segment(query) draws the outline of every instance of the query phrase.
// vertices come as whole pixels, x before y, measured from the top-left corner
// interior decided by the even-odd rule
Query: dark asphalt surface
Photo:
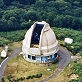
[[[1,82],[1,79],[4,72],[4,68],[7,62],[14,57],[18,55],[19,55],[19,54],[21,51],[21,47],[17,48],[11,52],[10,56],[4,61],[0,69],[0,82]]]
[[[49,77],[44,79],[38,82],[47,82],[51,79],[56,77],[57,75],[61,73],[64,68],[68,65],[71,59],[71,56],[68,51],[64,49],[61,47],[59,47],[58,56],[59,54],[60,58],[58,64],[57,70],[50,76]],[[10,56],[5,60],[5,63],[4,61],[0,69],[0,82],[2,77],[2,76],[4,72],[4,68],[7,62],[14,57],[18,55],[20,55],[18,54],[22,51],[21,48],[22,47],[17,48],[11,52]]]
[[[59,47],[59,50],[57,54],[58,54],[60,58],[58,64],[58,66],[55,72],[50,76],[38,82],[47,82],[51,79],[54,78],[60,74],[69,63],[71,59],[71,56],[68,51],[61,47]]]

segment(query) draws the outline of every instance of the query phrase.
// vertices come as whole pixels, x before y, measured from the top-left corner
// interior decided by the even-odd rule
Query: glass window
[[[36,57],[34,56],[31,57],[33,58],[31,59],[36,60]]]
[[[48,56],[48,59],[50,59],[50,56]]]
[[[28,58],[31,59],[31,55],[28,55]]]
[[[52,55],[50,55],[50,58],[52,58]]]

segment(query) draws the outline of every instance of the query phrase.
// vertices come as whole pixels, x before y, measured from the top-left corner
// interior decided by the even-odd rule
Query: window
[[[36,60],[36,57],[34,56],[31,57],[33,58],[31,59]]]
[[[31,56],[29,55],[28,54],[28,58],[31,59]]]
[[[52,58],[52,55],[50,55],[50,58]]]
[[[48,59],[50,59],[50,56],[48,56]]]
[[[32,34],[31,41],[31,45],[29,46],[33,47],[37,47],[32,45],[39,45],[40,35],[42,30],[44,26],[44,24],[36,24]]]
[[[57,57],[57,53],[53,54],[56,56],[54,57]]]

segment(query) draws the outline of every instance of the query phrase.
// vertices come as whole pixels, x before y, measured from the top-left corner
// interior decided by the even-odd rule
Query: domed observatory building
[[[57,54],[56,54],[58,51],[58,40],[57,42],[56,37],[53,31],[50,27],[49,24],[43,21],[41,22],[35,22],[27,32],[26,31],[25,37],[23,41],[22,52],[23,50],[25,60],[29,61],[30,62],[43,63],[47,63],[51,62],[56,58]]]

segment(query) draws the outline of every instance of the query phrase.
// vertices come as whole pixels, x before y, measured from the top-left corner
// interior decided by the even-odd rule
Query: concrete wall
[[[30,56],[32,55],[25,54],[25,56],[24,56],[27,61],[32,62],[43,63],[47,63],[51,62],[55,59],[57,55],[55,54],[49,56]],[[34,59],[32,58],[34,57]]]

